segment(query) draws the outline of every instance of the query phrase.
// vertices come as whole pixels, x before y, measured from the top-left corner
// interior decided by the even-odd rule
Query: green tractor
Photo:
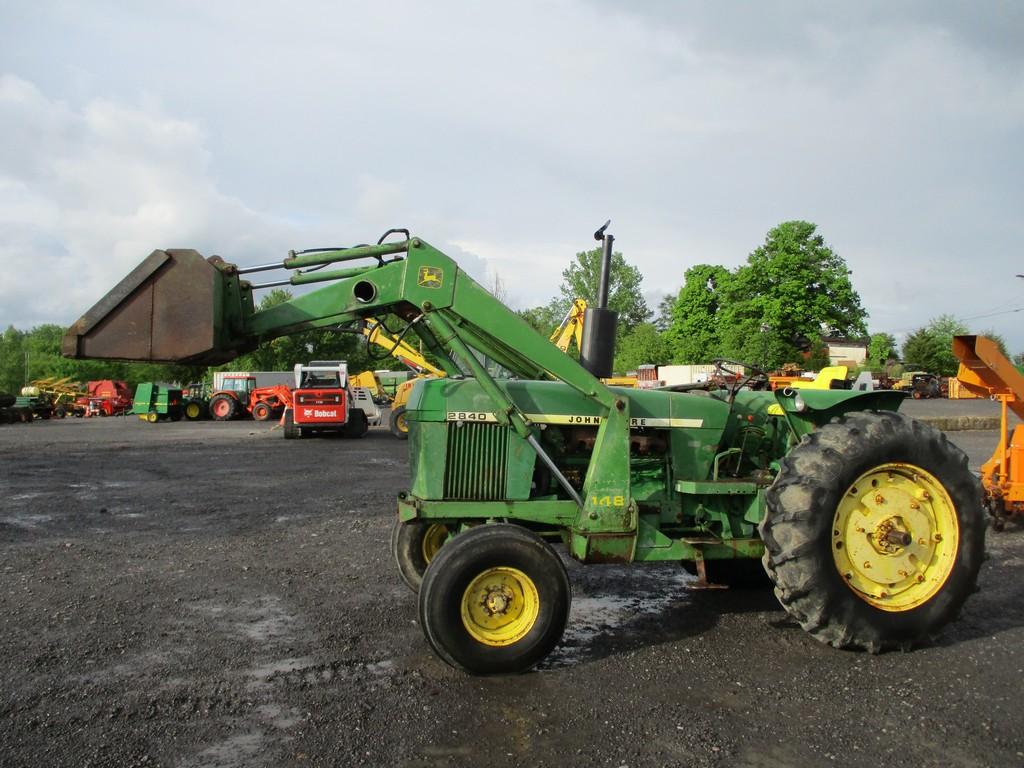
[[[429,645],[449,664],[475,674],[521,673],[542,661],[560,641],[570,613],[571,591],[564,556],[586,563],[677,562],[692,569],[703,583],[727,583],[747,576],[759,560],[784,609],[813,636],[836,647],[878,651],[921,644],[956,616],[975,585],[985,546],[980,490],[963,454],[938,431],[899,413],[901,393],[830,390],[755,391],[761,370],[722,360],[727,389],[646,390],[612,387],[538,333],[429,244],[400,229],[404,237],[370,246],[291,252],[283,262],[246,269],[187,250],[156,251],[69,330],[63,343],[66,356],[220,364],[276,336],[393,313],[407,325],[393,334],[415,333],[443,366],[448,377],[417,382],[407,404],[412,487],[399,494],[391,545],[401,578],[418,593],[419,620]],[[257,312],[247,273],[283,268],[293,270],[290,285],[325,284],[324,288]],[[512,376],[497,379],[477,356],[483,355]],[[372,263],[331,268],[361,259]]]

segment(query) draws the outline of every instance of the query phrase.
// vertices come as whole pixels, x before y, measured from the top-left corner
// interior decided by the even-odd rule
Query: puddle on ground
[[[560,668],[574,665],[586,659],[596,638],[622,631],[639,618],[663,613],[671,606],[690,599],[691,593],[688,586],[695,578],[680,569],[637,568],[633,566],[625,579],[608,571],[607,590],[598,585],[583,585],[584,594],[574,595],[568,624],[561,642],[540,666],[540,670]]]
[[[189,768],[240,768],[259,764],[258,757],[263,748],[266,737],[262,731],[250,731],[229,737],[204,749],[190,758],[184,761],[179,765]]]
[[[39,527],[43,524],[51,522],[53,518],[52,515],[38,514],[23,514],[0,518],[0,522],[11,526],[29,529],[34,529]]]

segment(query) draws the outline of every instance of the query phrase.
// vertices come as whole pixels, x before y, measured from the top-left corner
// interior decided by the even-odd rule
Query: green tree
[[[525,320],[536,330],[545,337],[549,337],[554,330],[559,326],[567,310],[559,312],[557,299],[547,305],[521,310],[516,313]]]
[[[731,277],[730,271],[721,266],[698,264],[685,271],[684,283],[672,305],[671,322],[666,332],[666,340],[670,347],[673,362],[685,364],[706,363],[719,355],[721,342],[719,331],[720,313],[725,287]]]
[[[830,364],[829,350],[827,344],[819,338],[811,341],[803,364],[803,368],[808,371],[817,372]]]
[[[658,305],[653,323],[658,331],[664,333],[671,327],[673,320],[673,314],[675,305],[678,298],[678,293],[674,294],[671,293],[664,296]]]
[[[922,327],[909,334],[903,345],[903,354],[904,366],[906,370],[922,370],[930,372],[941,373],[944,350],[940,339],[926,327]]]
[[[751,253],[746,263],[725,283],[718,325],[724,356],[758,362],[767,368],[801,360],[808,340],[829,336],[863,336],[866,332],[864,310],[850,280],[850,272],[844,260],[827,245],[814,224],[803,221],[788,221],[770,230],[764,244]]]
[[[952,351],[952,336],[969,333],[967,326],[952,315],[944,314],[929,321],[928,325],[915,331],[908,336],[903,347],[903,358],[907,370],[922,370],[940,375],[951,376],[956,374],[959,363]]]
[[[16,394],[25,383],[25,368],[24,333],[9,325],[0,337],[0,392]]]
[[[896,356],[897,344],[895,337],[888,333],[880,332],[871,335],[868,348],[866,367],[873,372],[879,372],[885,370],[887,362]]]
[[[371,368],[387,367],[368,355],[362,334],[354,329],[315,329],[279,337],[263,343],[254,350],[222,366],[221,370],[255,371],[290,370],[297,363],[307,363],[312,360],[344,360],[348,362],[350,371],[354,373]],[[284,303],[294,298],[289,291],[280,288],[269,291],[261,300],[257,309],[264,310]],[[386,352],[378,347],[377,354],[385,356]],[[389,364],[392,358],[386,358]]]
[[[641,323],[624,335],[617,346],[614,364],[614,369],[617,373],[622,374],[635,369],[642,364],[653,364],[658,365],[670,362],[672,354],[670,345],[664,337],[652,323]]]
[[[618,312],[618,335],[619,339],[638,325],[649,320],[652,314],[643,296],[641,288],[642,276],[638,268],[627,263],[621,253],[613,252],[610,262],[608,308]],[[584,298],[591,307],[597,307],[601,265],[601,248],[578,253],[575,258],[562,273],[563,279],[560,289],[560,298],[553,302],[555,313],[559,321],[576,298]]]
[[[993,330],[992,329],[980,331],[977,335],[987,337],[995,342],[1003,356],[1010,360],[1010,355],[1004,338]]]

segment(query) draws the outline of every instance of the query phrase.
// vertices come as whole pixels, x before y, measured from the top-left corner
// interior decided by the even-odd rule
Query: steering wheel
[[[768,382],[768,374],[763,370],[749,363],[725,358],[715,358],[712,362],[716,369],[721,375],[733,377],[734,383],[729,389],[729,398],[731,403],[737,392],[744,387],[756,381]]]

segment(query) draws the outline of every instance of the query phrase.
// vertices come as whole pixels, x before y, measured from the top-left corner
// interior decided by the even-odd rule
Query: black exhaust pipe
[[[584,328],[580,358],[581,365],[599,379],[612,376],[613,369],[618,313],[607,308],[609,291],[610,265],[614,236],[605,232],[610,223],[610,219],[594,233],[595,240],[602,241],[602,258],[599,287],[596,307],[588,307],[584,316]]]

